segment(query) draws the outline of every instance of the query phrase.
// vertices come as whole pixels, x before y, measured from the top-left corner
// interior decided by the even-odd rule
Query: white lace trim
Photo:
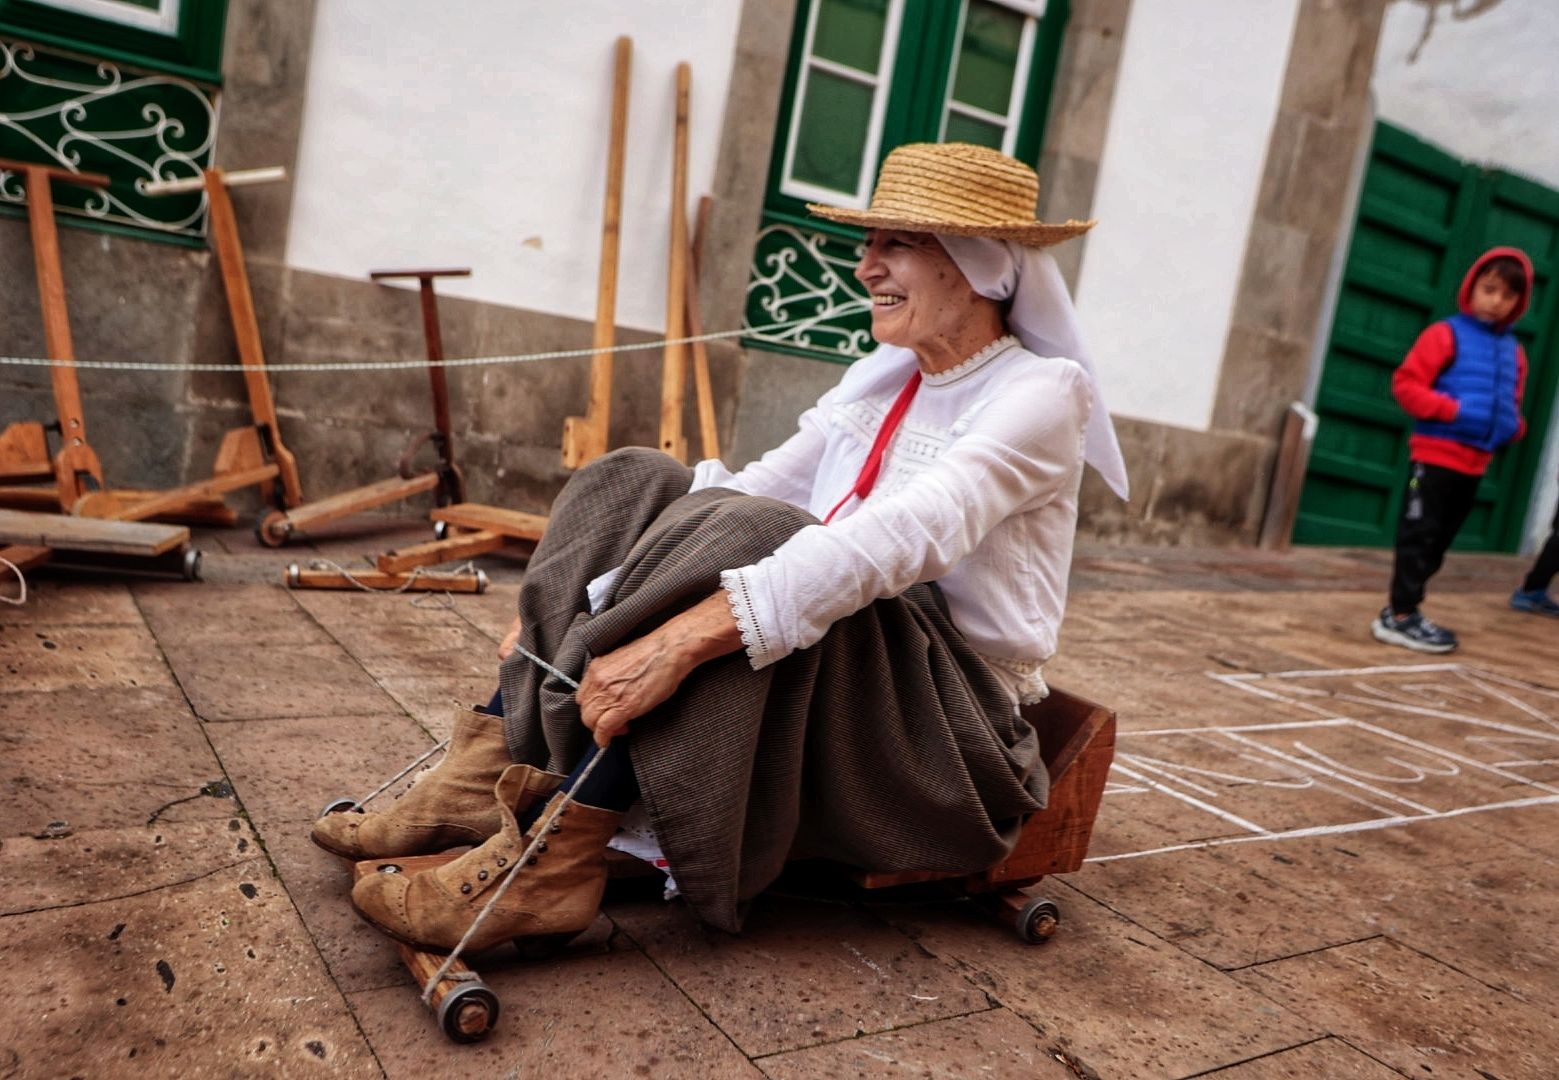
[[[1007,350],[1019,346],[1020,342],[1016,336],[1009,334],[995,340],[952,368],[936,373],[922,373],[922,381],[928,385],[943,386],[959,381],[975,373]]]
[[[758,670],[776,661],[768,642],[757,620],[754,604],[745,575],[741,569],[721,571],[720,584],[725,593],[752,669]]]
[[[1043,662],[1038,660],[1002,657],[980,654],[982,660],[999,673],[1004,673],[1015,677],[1014,688],[1018,694],[1020,703],[1026,705],[1038,704],[1048,697],[1050,691],[1042,673]]]

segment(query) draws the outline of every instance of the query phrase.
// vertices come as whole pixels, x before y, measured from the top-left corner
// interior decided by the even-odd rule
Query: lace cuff
[[[745,650],[752,668],[758,671],[782,658],[774,653],[758,621],[753,598],[743,569],[721,571],[720,584],[726,593],[733,617],[738,627]]]
[[[726,487],[735,476],[719,459],[705,459],[694,465],[693,478],[689,492],[695,492],[712,487]]]
[[[1002,682],[1015,692],[1021,705],[1033,705],[1042,702],[1050,693],[1042,673],[1043,662],[1039,660],[998,657],[980,654],[981,659],[989,666]]]

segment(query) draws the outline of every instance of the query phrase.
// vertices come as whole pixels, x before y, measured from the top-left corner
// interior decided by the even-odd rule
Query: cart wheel
[[[441,541],[449,537],[450,531],[450,526],[448,522],[444,521],[436,521],[433,526],[433,532],[435,539]]]
[[[197,549],[192,549],[185,553],[181,567],[183,576],[186,581],[201,581],[201,570],[203,558],[202,552]]]
[[[1060,918],[1059,907],[1049,899],[1035,898],[1026,903],[1014,916],[1013,927],[1019,937],[1026,942],[1033,944],[1039,944],[1049,940],[1056,932]]]
[[[473,1043],[485,1038],[495,1025],[500,1014],[500,1004],[496,995],[482,982],[469,982],[447,994],[439,1006],[437,1019],[440,1027],[448,1038],[457,1043]]]
[[[273,548],[282,546],[290,538],[291,526],[284,511],[278,510],[271,510],[262,514],[257,521],[254,532],[257,539],[262,545]]]
[[[349,798],[338,798],[326,804],[318,816],[323,817],[338,813],[353,812],[363,813],[363,811],[357,800]]]

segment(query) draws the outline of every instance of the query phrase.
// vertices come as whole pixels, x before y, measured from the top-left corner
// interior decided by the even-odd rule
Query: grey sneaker
[[[1454,632],[1439,626],[1417,611],[1405,616],[1395,616],[1387,606],[1372,624],[1371,631],[1375,639],[1385,643],[1397,645],[1420,652],[1442,654],[1454,651],[1459,644]]]
[[[1559,603],[1549,596],[1545,590],[1525,590],[1517,589],[1510,597],[1509,604],[1512,609],[1523,612],[1559,617]]]

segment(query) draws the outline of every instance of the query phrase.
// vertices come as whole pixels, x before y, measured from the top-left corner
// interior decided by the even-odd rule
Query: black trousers
[[[1525,591],[1546,591],[1556,575],[1559,575],[1559,508],[1556,508],[1555,518],[1549,535],[1534,564],[1521,587]]]
[[[1481,477],[1434,465],[1412,461],[1398,525],[1394,565],[1390,589],[1390,606],[1394,614],[1403,615],[1414,612],[1424,598],[1427,582],[1442,566],[1445,554],[1470,513]]]

